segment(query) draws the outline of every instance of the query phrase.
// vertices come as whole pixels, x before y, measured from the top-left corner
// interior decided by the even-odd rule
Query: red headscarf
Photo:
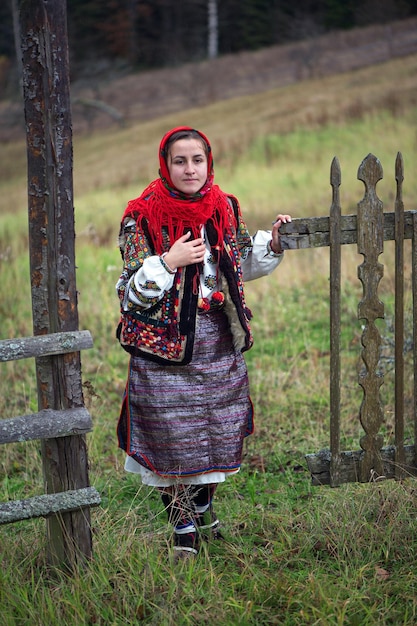
[[[139,197],[129,202],[122,218],[133,217],[139,223],[144,217],[147,221],[149,232],[157,254],[164,252],[163,227],[165,228],[171,244],[190,229],[193,238],[199,238],[202,225],[211,220],[217,234],[217,246],[222,248],[225,231],[229,224],[227,195],[217,185],[213,184],[214,179],[213,158],[210,144],[206,136],[201,131],[195,131],[207,145],[208,157],[207,180],[201,189],[196,194],[184,194],[174,187],[170,177],[167,162],[167,143],[172,135],[181,131],[193,131],[191,127],[183,126],[172,129],[164,135],[160,143],[159,156],[160,167],[159,172],[159,178],[150,183]]]

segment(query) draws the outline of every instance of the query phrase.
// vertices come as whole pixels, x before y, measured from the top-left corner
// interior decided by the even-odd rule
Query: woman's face
[[[184,193],[189,194],[197,193],[203,186],[207,179],[207,170],[208,162],[203,142],[197,139],[191,138],[185,138],[177,141],[171,146],[167,158],[167,165],[172,182],[175,188]]]

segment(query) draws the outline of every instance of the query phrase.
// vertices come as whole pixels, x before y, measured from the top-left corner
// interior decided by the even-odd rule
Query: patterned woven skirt
[[[253,410],[250,398],[246,364],[241,353],[235,351],[228,320],[223,311],[198,314],[195,342],[192,363],[184,366],[163,366],[139,357],[131,357],[127,385],[118,426],[119,447],[142,466],[162,477],[178,478],[196,476],[213,472],[234,472],[240,467],[244,437],[253,432]]]

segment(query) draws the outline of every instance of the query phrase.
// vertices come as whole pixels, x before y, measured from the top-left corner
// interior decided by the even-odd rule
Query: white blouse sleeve
[[[270,250],[268,245],[271,240],[271,231],[258,230],[252,238],[252,249],[246,257],[241,259],[241,263],[244,281],[250,281],[270,274],[281,262],[283,258],[283,253],[277,255]]]
[[[145,258],[142,266],[131,276],[126,285],[123,304],[123,309],[127,311],[133,306],[145,309],[149,308],[162,299],[165,293],[172,287],[174,279],[174,274],[167,271],[161,262],[161,258],[156,255]]]

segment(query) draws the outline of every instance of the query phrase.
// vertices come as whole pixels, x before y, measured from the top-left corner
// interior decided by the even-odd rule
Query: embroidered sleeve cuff
[[[167,253],[166,252],[160,256],[160,261],[164,269],[170,274],[175,274],[177,270],[176,269],[172,269],[165,261],[164,258]]]
[[[277,253],[272,250],[271,244],[271,240],[267,242],[267,252],[269,256],[274,257],[278,257],[282,255],[284,251],[285,250],[281,250],[281,251]]]

